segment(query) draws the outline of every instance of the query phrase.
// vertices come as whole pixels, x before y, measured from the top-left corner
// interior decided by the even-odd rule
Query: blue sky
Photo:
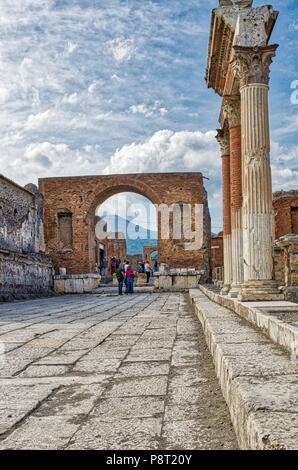
[[[204,79],[211,8],[218,6],[215,0],[0,0],[0,143],[1,147],[0,172],[22,184],[37,182],[38,177],[65,175],[160,171],[201,171],[210,179],[207,184],[214,231],[221,230],[221,200],[219,147],[214,138],[214,131],[218,126],[220,100],[212,90],[206,89]],[[297,61],[298,1],[276,0],[274,6],[280,14],[271,42],[281,44],[272,66],[270,99],[273,179],[274,189],[297,188],[298,176],[297,154],[298,104],[291,104],[291,83],[298,79]],[[267,3],[255,1],[255,6]]]

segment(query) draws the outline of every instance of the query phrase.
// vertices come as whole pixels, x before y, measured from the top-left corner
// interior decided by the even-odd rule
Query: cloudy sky
[[[214,232],[222,227],[220,205],[221,200],[219,148],[214,138],[214,129],[218,127],[219,97],[205,87],[204,76],[211,7],[218,5],[216,0],[0,0],[0,172],[22,184],[37,182],[38,177],[83,174],[96,174],[161,171],[202,171],[208,179],[209,203],[212,211]],[[297,140],[298,120],[298,95],[290,86],[298,86],[297,54],[298,38],[298,5],[296,0],[275,0],[274,5],[281,13],[271,41],[281,45],[272,67],[271,93],[272,157],[274,189],[298,188]],[[255,6],[266,2],[255,1]]]

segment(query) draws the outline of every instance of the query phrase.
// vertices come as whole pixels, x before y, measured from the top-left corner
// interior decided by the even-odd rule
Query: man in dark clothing
[[[123,293],[123,289],[124,275],[124,271],[121,265],[121,263],[116,270],[116,275],[118,283],[118,295],[122,295]]]

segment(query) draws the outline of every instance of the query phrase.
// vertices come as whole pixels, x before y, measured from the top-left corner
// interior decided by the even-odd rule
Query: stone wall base
[[[267,281],[263,280],[258,281],[247,281],[241,286],[241,290],[239,294],[238,299],[243,302],[248,301],[265,301],[284,300],[284,294],[278,289],[277,282],[270,280]]]
[[[101,277],[100,275],[92,274],[84,274],[80,275],[58,275],[54,277],[54,289],[56,293],[63,294],[81,294],[90,293],[100,285]]]
[[[29,298],[42,297],[53,295],[53,266],[50,258],[46,255],[33,253],[25,254],[20,254],[11,252],[4,250],[0,250],[0,301],[10,301]]]
[[[186,291],[193,288],[197,288],[200,283],[205,272],[188,269],[179,269],[175,270],[169,270],[169,272],[161,273],[154,273],[154,285],[156,290],[161,291],[175,292],[178,291]]]

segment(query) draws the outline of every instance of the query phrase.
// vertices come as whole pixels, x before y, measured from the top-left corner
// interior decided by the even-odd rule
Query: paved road
[[[227,408],[222,397],[200,326],[188,303],[188,297],[183,294],[137,294],[133,296],[69,296],[0,305],[0,346],[5,347],[5,354],[0,355],[0,449],[233,449],[237,447]]]

